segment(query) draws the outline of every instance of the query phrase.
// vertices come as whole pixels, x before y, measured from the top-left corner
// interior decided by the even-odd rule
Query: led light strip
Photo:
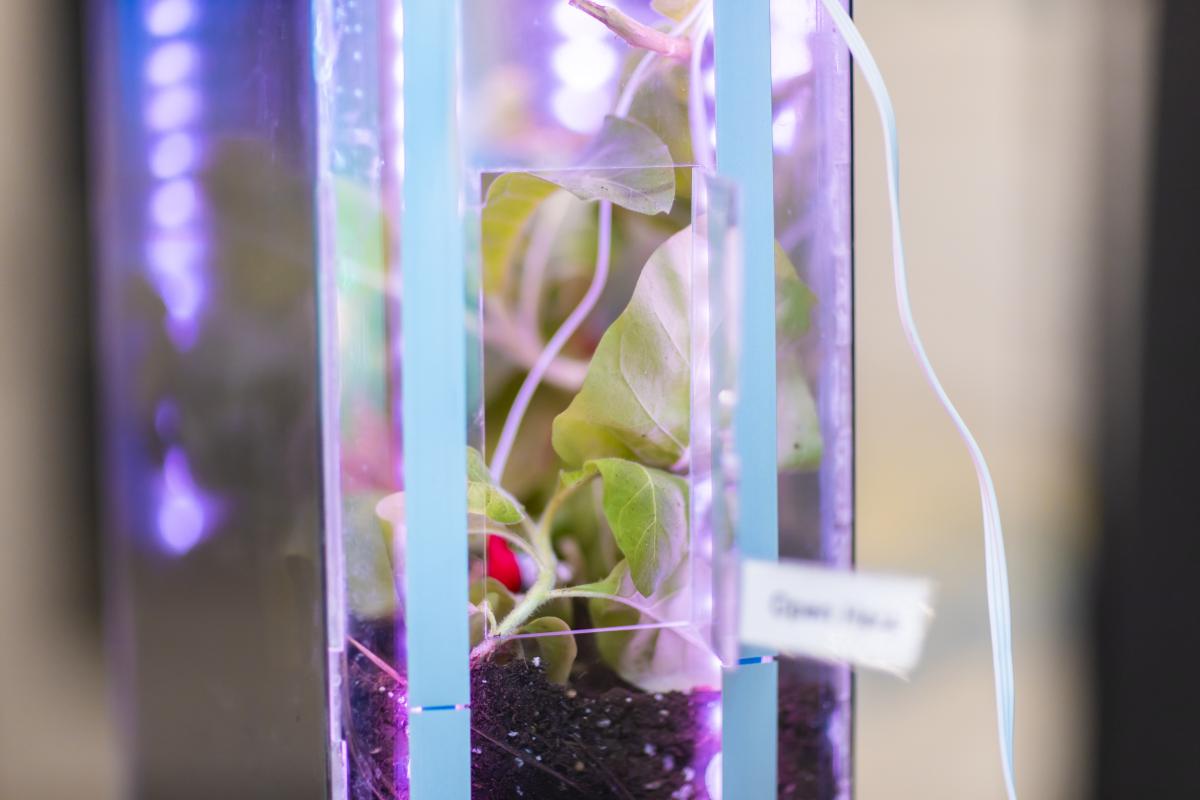
[[[180,351],[186,351],[194,344],[205,299],[205,277],[202,269],[203,243],[196,230],[203,214],[201,191],[194,176],[200,157],[200,145],[192,127],[201,113],[201,99],[194,82],[200,67],[200,52],[187,36],[195,27],[200,12],[193,0],[158,0],[147,5],[142,22],[149,43],[143,71],[145,89],[144,122],[148,145],[146,166],[149,177],[146,237],[147,276],[164,302],[167,334]],[[162,547],[173,555],[184,555],[203,539],[213,503],[194,482],[186,452],[174,442],[178,409],[170,398],[163,398],[156,409],[155,422],[158,434],[168,445],[161,472],[155,532]]]

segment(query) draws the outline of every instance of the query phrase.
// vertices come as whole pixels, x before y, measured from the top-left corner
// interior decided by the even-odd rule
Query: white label
[[[931,605],[932,587],[928,580],[837,570],[794,561],[773,562],[745,560],[741,571],[740,639],[743,644],[773,649],[781,653],[855,665],[905,675],[917,664],[932,611]]]

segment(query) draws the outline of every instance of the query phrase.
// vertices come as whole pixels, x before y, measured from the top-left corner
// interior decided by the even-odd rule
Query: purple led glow
[[[570,130],[581,133],[595,132],[602,123],[610,104],[606,91],[581,92],[569,87],[561,87],[554,93],[551,103],[555,116]]]
[[[163,183],[155,190],[150,203],[151,218],[159,227],[168,229],[180,227],[190,222],[195,218],[199,203],[196,187],[192,179],[180,178]]]
[[[176,38],[194,23],[199,9],[192,0],[158,0],[149,4],[144,21],[148,35],[168,40],[151,47],[143,65],[147,95],[144,107],[144,120],[149,131],[162,133],[161,137],[148,136],[152,143],[147,156],[147,170],[156,181],[148,192],[146,253],[149,276],[166,307],[166,331],[178,349],[187,350],[196,341],[198,317],[206,294],[201,263],[202,248],[193,230],[200,217],[201,201],[197,183],[189,177],[196,165],[199,148],[196,137],[184,128],[195,122],[201,110],[201,98],[192,85],[200,66],[200,53],[192,43]],[[176,444],[167,449],[161,473],[156,521],[157,539],[167,552],[178,557],[192,550],[203,538],[212,518],[212,504],[193,481],[186,453]],[[178,433],[178,409],[173,398],[160,398],[155,415],[155,428],[161,441],[171,442]]]
[[[206,502],[193,480],[186,455],[180,447],[172,447],[167,452],[162,470],[161,491],[157,516],[157,528],[160,541],[172,554],[181,555],[193,549],[203,538],[207,521]]]
[[[146,123],[153,129],[163,131],[179,128],[193,121],[199,113],[200,101],[198,94],[192,89],[185,87],[175,87],[159,92],[150,102],[146,111]]]
[[[170,36],[180,33],[192,23],[196,15],[196,8],[191,0],[160,0],[148,10],[145,19],[146,30],[152,35],[162,37]]]
[[[178,429],[178,407],[172,400],[166,399],[159,402],[155,410],[154,423],[156,432],[162,440],[170,440],[176,436]]]
[[[556,118],[568,129],[581,133],[592,133],[602,124],[606,111],[611,106],[610,85],[618,67],[617,54],[608,43],[607,29],[586,14],[571,6],[564,0],[553,8],[552,14],[555,28],[564,36],[564,41],[555,48],[551,57],[551,67],[560,85],[551,98],[550,108]]]
[[[559,32],[569,39],[604,39],[608,34],[608,30],[601,22],[571,6],[564,0],[553,8],[552,17],[555,26]]]
[[[163,86],[180,82],[190,76],[195,70],[199,60],[196,48],[189,43],[175,40],[159,46],[149,57],[146,63],[146,78],[149,83],[156,86]]]
[[[176,178],[191,171],[195,164],[197,152],[195,140],[189,133],[177,132],[163,137],[152,149],[149,162],[151,173],[158,179],[165,180]]]
[[[176,238],[162,238],[151,241],[147,247],[147,257],[154,271],[175,271],[192,269],[197,265],[203,253],[203,248],[201,242],[194,238],[185,236]]]
[[[558,45],[553,52],[552,65],[556,75],[563,85],[582,92],[586,92],[600,88],[612,78],[617,66],[617,57],[612,49],[600,41],[589,39],[577,39]]]
[[[165,272],[157,276],[157,287],[171,320],[178,324],[187,325],[195,320],[203,300],[203,287],[195,274],[187,271]]]

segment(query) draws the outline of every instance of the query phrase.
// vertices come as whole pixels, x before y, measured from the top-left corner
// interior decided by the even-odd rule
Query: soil
[[[395,768],[408,762],[407,740],[406,685],[382,670],[352,644],[347,646],[350,713],[346,722],[347,728],[350,796],[356,800],[408,800],[407,776]],[[395,639],[392,626],[359,626],[354,632],[357,640],[388,663],[395,663]]]
[[[837,752],[828,731],[829,722],[837,707],[836,693],[829,682],[806,677],[793,663],[781,659],[779,680],[778,799],[783,800],[831,800],[838,796]]]
[[[704,770],[720,743],[708,722],[720,702],[718,691],[648,693],[626,684],[605,669],[573,675],[570,688],[552,683],[539,665],[520,659],[501,656],[472,666],[472,800],[552,800],[559,797],[583,800],[707,800]],[[407,800],[407,786],[397,783],[397,766],[406,764],[405,687],[352,647],[349,658],[351,719],[349,725],[350,787],[353,800]],[[779,797],[789,800],[832,800],[837,794],[836,752],[826,730],[837,705],[831,686],[785,668],[780,675]],[[363,643],[391,661],[394,638],[382,631],[361,631]]]
[[[634,800],[705,798],[703,770],[718,744],[705,722],[716,706],[720,693],[713,691],[647,693],[615,685],[599,694],[587,694],[551,683],[540,667],[515,659],[509,663],[485,662],[472,670],[472,800],[573,798]]]

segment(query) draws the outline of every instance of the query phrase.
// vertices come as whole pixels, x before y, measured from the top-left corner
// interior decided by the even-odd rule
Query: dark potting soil
[[[472,800],[498,800],[568,798],[635,800],[666,798],[705,798],[703,769],[719,744],[706,722],[720,698],[717,691],[648,693],[615,686],[599,694],[586,694],[549,682],[542,669],[520,659],[504,663],[491,661],[476,665],[472,671]]]
[[[828,733],[830,720],[837,707],[836,693],[828,682],[807,677],[783,659],[780,664],[779,684],[778,793],[779,800],[833,800],[838,794],[837,751]]]
[[[517,658],[474,664],[471,671],[472,721],[472,800],[550,800],[557,798],[608,800],[707,799],[704,770],[720,743],[708,723],[720,698],[717,691],[646,693],[616,680],[584,676],[569,688],[550,682],[541,667]],[[348,725],[351,796],[356,800],[408,800],[407,785],[397,783],[397,765],[406,763],[406,718],[403,705],[406,688],[352,647],[349,656],[351,718]],[[836,752],[828,734],[828,722],[837,705],[832,687],[785,669],[780,674],[779,797],[789,800],[833,800],[837,791]]]
[[[408,789],[404,772],[397,773],[396,766],[407,762],[407,685],[383,670],[356,646],[348,642],[347,650],[350,714],[346,722],[350,797],[356,800],[408,800]],[[387,663],[395,664],[394,627],[377,624],[367,626],[359,625],[354,632],[358,642]]]

